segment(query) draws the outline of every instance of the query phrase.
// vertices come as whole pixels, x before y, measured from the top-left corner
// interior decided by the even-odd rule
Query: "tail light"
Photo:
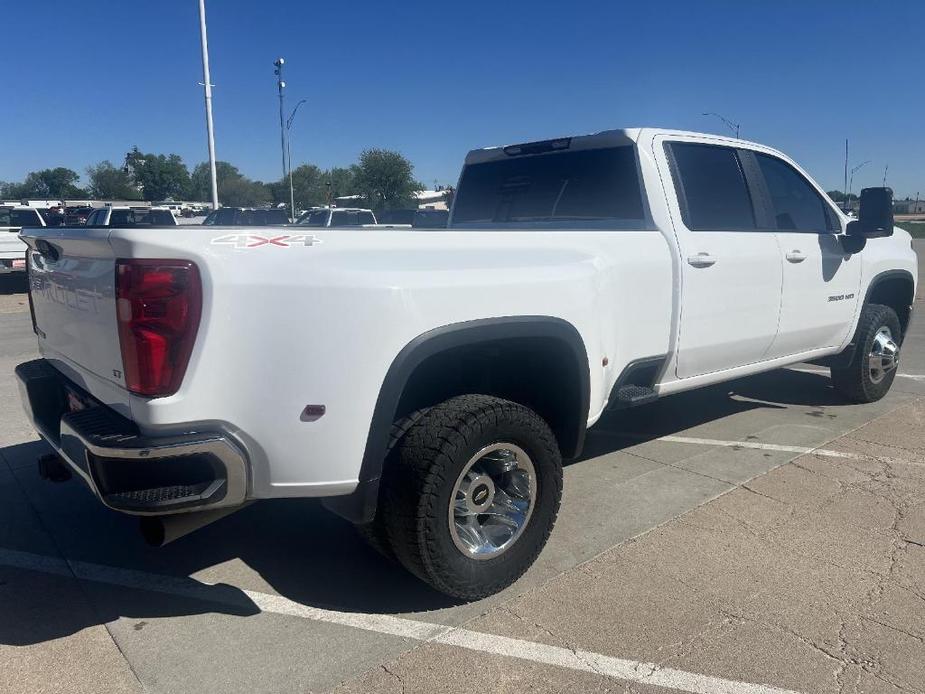
[[[126,387],[133,393],[151,397],[162,397],[176,393],[181,383],[193,348],[201,314],[202,295],[199,271],[195,263],[179,260],[121,259],[116,262],[116,297],[118,328]]]

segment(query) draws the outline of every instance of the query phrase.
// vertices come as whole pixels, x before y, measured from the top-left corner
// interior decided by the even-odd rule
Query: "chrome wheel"
[[[869,376],[872,383],[877,384],[883,381],[889,373],[897,368],[899,355],[899,347],[893,339],[889,327],[883,326],[878,331],[874,338],[868,360]]]
[[[536,495],[536,475],[533,462],[523,449],[510,443],[496,443],[481,449],[466,463],[453,488],[449,506],[449,526],[454,545],[465,555],[478,561],[498,557],[514,544],[526,528],[533,511]]]

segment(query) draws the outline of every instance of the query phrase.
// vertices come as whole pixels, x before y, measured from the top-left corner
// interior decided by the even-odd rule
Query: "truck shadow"
[[[50,640],[123,617],[140,619],[215,613],[246,616],[261,612],[242,589],[228,585],[203,583],[217,568],[242,588],[273,593],[307,606],[363,613],[420,613],[458,605],[367,547],[349,523],[327,512],[314,500],[285,500],[257,503],[160,549],[146,547],[138,533],[136,520],[102,508],[77,479],[55,485],[39,479],[33,460],[48,450],[44,443],[36,441],[0,449],[11,470],[0,467],[0,634],[0,644],[23,645]],[[828,406],[838,402],[825,375],[779,371],[668,398],[637,410],[609,413],[592,431],[583,460],[614,452],[648,437],[653,439],[738,413],[761,408],[776,410],[792,405]],[[64,553],[77,573],[88,579],[76,583],[66,573],[29,568],[35,557],[59,556]],[[41,586],[53,581],[55,589],[43,589],[41,601],[54,618],[37,618],[29,600],[19,600],[16,585]],[[170,577],[163,591],[140,589],[153,574]],[[634,438],[623,440],[612,432],[634,432]],[[597,430],[609,431],[606,437],[593,436]]]

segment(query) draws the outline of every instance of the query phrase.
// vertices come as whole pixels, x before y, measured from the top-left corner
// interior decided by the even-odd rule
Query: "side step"
[[[623,409],[644,405],[655,401],[659,396],[652,387],[633,385],[624,385],[617,389],[615,401],[612,407]]]

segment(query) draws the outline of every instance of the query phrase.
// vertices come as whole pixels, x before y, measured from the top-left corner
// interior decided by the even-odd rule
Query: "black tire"
[[[395,561],[395,555],[391,547],[384,525],[381,512],[377,512],[372,521],[362,524],[354,524],[357,533],[370,547],[383,557],[391,561]],[[394,423],[391,430],[389,442],[386,451],[387,458],[391,457],[394,448],[407,432],[430,408],[423,408],[413,412]]]
[[[839,368],[831,367],[831,377],[835,390],[851,402],[860,403],[871,403],[884,397],[889,390],[896,375],[896,369],[889,372],[878,383],[872,379],[868,362],[874,341],[881,328],[888,328],[896,344],[901,344],[902,332],[899,320],[894,310],[887,306],[876,304],[865,304],[862,310],[854,341],[856,348],[851,361],[847,366]]]
[[[448,400],[432,408],[412,425],[393,451],[383,478],[379,513],[395,556],[404,567],[440,592],[465,600],[475,600],[495,593],[512,584],[530,567],[544,546],[555,522],[561,497],[562,481],[561,457],[556,440],[546,422],[530,409],[516,403],[485,395],[463,395]],[[521,533],[511,546],[494,558],[477,560],[466,555],[455,545],[450,531],[449,504],[454,485],[468,462],[482,448],[498,442],[510,443],[520,447],[531,458],[536,474],[536,488],[532,514]]]
[[[389,560],[394,560],[395,557],[390,544],[381,520],[381,515],[377,515],[373,520],[368,523],[362,524],[354,524],[354,527],[362,539],[374,550],[383,557]]]

